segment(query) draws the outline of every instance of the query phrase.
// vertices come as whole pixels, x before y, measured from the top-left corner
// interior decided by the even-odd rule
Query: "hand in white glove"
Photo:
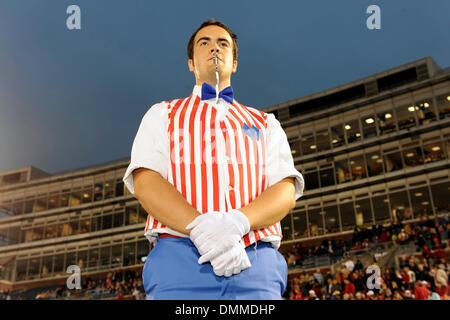
[[[239,273],[243,270],[252,267],[245,249],[245,246],[241,242],[237,242],[231,249],[215,258],[211,260],[211,264],[213,267],[214,273],[218,276],[222,276],[229,277],[235,274]],[[199,258],[199,263],[203,263],[207,261],[203,256]]]
[[[200,261],[209,261],[228,251],[238,243],[244,235],[250,231],[250,224],[246,216],[238,210],[235,209],[231,211],[223,213],[221,212],[210,212],[200,215],[185,228],[189,229],[193,228],[190,233],[190,238],[198,250],[203,259]]]

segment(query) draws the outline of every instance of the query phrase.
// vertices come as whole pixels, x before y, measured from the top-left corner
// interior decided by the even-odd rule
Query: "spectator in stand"
[[[435,268],[435,272],[434,281],[437,287],[438,283],[440,286],[447,287],[448,283],[448,276],[446,271],[445,270],[445,266],[444,264],[440,264],[439,266]]]
[[[350,257],[346,257],[345,266],[347,268],[348,272],[352,272],[354,268],[355,264],[351,259]]]
[[[347,279],[345,279],[344,282],[345,283],[344,290],[344,294],[351,294],[353,295],[356,291],[354,284]]]
[[[411,288],[412,288],[416,280],[416,279],[414,271],[410,270],[410,268],[409,266],[405,266],[404,269],[409,278],[408,286]]]
[[[117,298],[117,300],[125,300],[125,298],[124,298],[122,290],[119,290],[119,294]]]
[[[428,289],[426,288],[427,284],[427,282],[425,281],[417,281],[415,285],[414,294],[414,299],[417,300],[428,300],[428,297],[430,293]]]
[[[401,294],[400,291],[396,290],[394,293],[393,298],[393,300],[404,300],[404,299]]]
[[[304,299],[307,300],[319,300],[319,299],[316,295],[315,291],[313,290],[309,290],[308,294],[309,292],[309,295]]]
[[[302,296],[302,292],[299,285],[297,284],[295,284],[290,295],[289,300],[303,300]]]
[[[322,288],[323,284],[324,285],[323,275],[322,275],[320,270],[318,267],[315,271],[315,273],[313,275],[314,277]]]
[[[356,292],[355,296],[355,300],[364,300],[364,296],[363,296],[362,292],[358,292],[360,291]]]
[[[296,259],[295,254],[293,251],[289,251],[288,253],[288,257],[287,261],[288,267],[295,267],[296,263]]]
[[[389,231],[387,230],[386,230],[381,234],[380,239],[381,243],[385,243],[391,241],[391,236]]]
[[[425,259],[427,260],[427,262],[433,257],[433,253],[432,252],[427,245],[424,245],[422,250],[422,254]]]
[[[360,291],[360,292],[364,291],[365,287],[364,282],[362,278],[362,276],[359,271],[360,270],[357,270],[353,272],[353,279],[352,281],[355,287],[355,291],[357,292]]]
[[[414,296],[413,298],[412,293],[410,290],[405,290],[405,291],[403,299],[406,300],[414,300]]]

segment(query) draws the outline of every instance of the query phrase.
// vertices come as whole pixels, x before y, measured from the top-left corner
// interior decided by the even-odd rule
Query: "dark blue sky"
[[[70,0],[0,0],[0,171],[32,165],[50,173],[80,168],[130,156],[132,143],[142,117],[151,105],[160,101],[190,95],[195,79],[187,68],[186,45],[190,36],[203,21],[212,17],[224,21],[238,36],[239,51],[238,72],[231,78],[236,99],[246,105],[261,108],[327,89],[427,56],[432,56],[442,68],[450,66],[450,0],[401,0],[393,1],[366,0],[250,1],[218,1]],[[381,30],[368,30],[366,26],[366,7],[375,3],[381,7]],[[81,9],[81,30],[67,30],[66,25],[66,7],[76,3]]]

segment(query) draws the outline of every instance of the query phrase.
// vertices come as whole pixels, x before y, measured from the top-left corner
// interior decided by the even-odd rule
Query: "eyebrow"
[[[209,41],[212,39],[209,37],[203,37],[199,39],[198,38],[197,42],[198,44],[201,40],[205,40]],[[225,38],[218,38],[218,41],[224,41],[228,43],[229,44],[230,44],[228,40]]]

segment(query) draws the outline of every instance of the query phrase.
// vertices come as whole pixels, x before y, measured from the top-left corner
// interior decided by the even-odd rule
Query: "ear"
[[[237,60],[234,60],[233,63],[233,67],[232,71],[234,74],[237,70],[237,64],[238,64]]]
[[[188,66],[190,71],[194,73],[194,64],[193,59],[188,59]]]

